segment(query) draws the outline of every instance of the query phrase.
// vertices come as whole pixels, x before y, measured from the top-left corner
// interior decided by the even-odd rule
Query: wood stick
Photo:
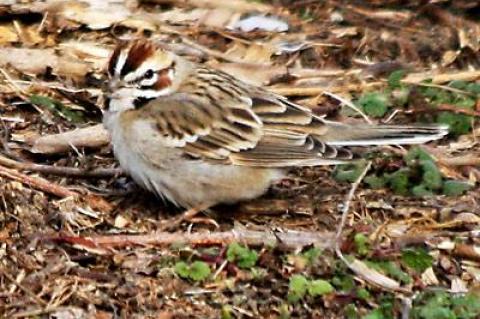
[[[179,233],[159,232],[142,235],[123,235],[101,236],[86,237],[72,236],[64,236],[46,237],[42,239],[60,242],[64,242],[89,249],[100,249],[123,248],[129,246],[164,246],[176,243],[182,243],[188,245],[223,245],[235,242],[239,242],[254,246],[272,245],[279,244],[283,247],[287,248],[294,249],[310,245],[323,249],[333,249],[334,245],[334,234],[330,232],[313,232],[288,230],[284,232],[273,232],[255,231],[244,229],[234,229],[230,231],[220,232],[192,233]]]
[[[82,147],[97,148],[108,144],[110,139],[107,131],[101,123],[96,125],[62,133],[43,136],[36,139],[32,142],[32,148],[29,150],[34,153],[51,154],[62,153],[67,152],[72,149],[72,146],[79,148]]]
[[[73,167],[63,167],[30,163],[16,161],[0,155],[0,165],[7,167],[25,171],[37,172],[45,174],[60,176],[80,177],[99,178],[109,177],[123,175],[124,171],[119,168],[97,168],[92,170]]]
[[[76,192],[71,191],[66,188],[56,184],[54,184],[42,178],[29,176],[11,169],[5,167],[0,165],[0,176],[31,186],[33,188],[40,190],[44,192],[49,193],[62,198],[73,196],[79,196]]]

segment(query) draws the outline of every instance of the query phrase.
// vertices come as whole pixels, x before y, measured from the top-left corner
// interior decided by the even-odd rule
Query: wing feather
[[[307,108],[290,102],[285,98],[258,88],[249,87],[222,73],[213,75],[202,68],[196,76],[205,76],[212,80],[225,82],[223,86],[204,86],[201,90],[192,92],[193,83],[187,83],[190,93],[177,93],[153,100],[143,107],[142,113],[154,119],[155,126],[164,143],[172,147],[180,148],[190,157],[222,163],[263,167],[280,167],[331,164],[342,163],[352,157],[350,152],[344,150],[338,151],[337,147],[326,145],[320,137],[328,130],[321,118],[316,116]],[[235,90],[231,89],[233,80]],[[212,99],[218,95],[217,101]]]

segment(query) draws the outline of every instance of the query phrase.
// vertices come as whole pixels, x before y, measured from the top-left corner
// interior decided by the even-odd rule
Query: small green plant
[[[258,255],[255,251],[248,248],[237,243],[233,243],[229,245],[226,253],[227,259],[230,262],[235,263],[238,267],[243,268],[250,268],[256,265],[258,259]]]
[[[469,294],[462,296],[455,296],[445,292],[440,292],[425,292],[420,294],[415,300],[411,314],[412,319],[469,319],[478,318],[480,315],[480,298],[473,294]]]
[[[480,84],[476,83],[470,83],[463,81],[453,81],[448,84],[448,86],[462,92],[454,92],[446,90],[442,88],[432,87],[427,86],[419,88],[419,92],[431,103],[432,107],[444,104],[460,109],[469,110],[473,110],[476,104],[476,101],[480,96],[479,90]],[[434,117],[434,121],[438,123],[448,124],[450,133],[454,135],[458,135],[465,134],[471,131],[472,127],[473,118],[472,116],[455,112],[445,111],[437,113]]]
[[[368,254],[370,250],[369,242],[368,238],[365,234],[361,233],[357,233],[354,237],[354,243],[358,254],[364,256]]]
[[[291,277],[289,282],[288,301],[292,303],[295,303],[304,298],[307,294],[312,297],[315,297],[327,294],[332,293],[334,290],[333,286],[327,281],[321,279],[315,280],[308,280],[305,276],[297,274],[292,276]]]
[[[320,256],[322,251],[320,249],[316,247],[313,247],[309,249],[302,253],[302,256],[306,259],[307,263],[307,264],[311,265],[315,263],[315,262],[319,257]]]
[[[293,303],[297,302],[304,297],[307,291],[308,283],[308,279],[302,275],[294,275],[290,278],[289,282],[288,301]]]
[[[424,271],[433,265],[434,258],[430,255],[426,249],[422,248],[407,248],[402,251],[402,262],[408,267],[420,273]]]
[[[461,195],[472,188],[474,186],[470,183],[462,181],[448,180],[443,183],[443,187],[442,192],[444,195],[451,196],[457,196]]]
[[[393,303],[394,305],[393,296],[391,295],[387,295],[380,298],[381,299],[379,305],[379,307],[375,309],[366,315],[361,318],[363,319],[392,319],[394,318],[393,313]]]
[[[363,161],[359,161],[355,163],[348,165],[337,165],[334,171],[334,178],[339,182],[347,182],[351,183],[355,182],[362,173],[365,168],[365,162]]]
[[[375,261],[366,261],[365,263],[370,267],[378,271],[382,272],[386,275],[394,278],[406,284],[408,284],[412,282],[412,281],[411,277],[398,266],[395,262],[391,261],[379,261],[373,260]]]
[[[401,81],[402,79],[405,75],[405,71],[403,70],[396,70],[391,73],[388,78],[388,82],[389,88],[394,89],[400,88],[402,85]]]
[[[40,95],[34,95],[29,96],[30,103],[48,108],[48,109],[57,114],[63,117],[69,121],[75,123],[84,122],[84,119],[81,113],[76,111],[73,111],[66,107],[63,103],[59,101],[46,96]]]
[[[374,173],[365,177],[364,182],[372,188],[376,189],[387,186],[395,193],[401,195],[411,195],[419,197],[431,196],[437,194],[443,194],[449,196],[459,196],[474,186],[470,183],[459,181],[445,180],[436,164],[435,160],[426,151],[419,147],[412,147],[404,157],[406,167],[402,167],[392,172]]]
[[[376,118],[383,117],[391,106],[391,103],[388,95],[384,93],[376,92],[368,92],[361,96],[358,100],[356,104],[368,115]]]
[[[183,279],[189,279],[193,281],[202,281],[208,278],[211,272],[210,268],[207,263],[200,261],[196,261],[189,265],[182,261],[176,263],[174,268],[176,273]]]

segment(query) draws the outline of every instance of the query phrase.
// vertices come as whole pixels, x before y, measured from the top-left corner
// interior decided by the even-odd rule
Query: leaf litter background
[[[190,0],[114,1],[0,1],[0,125],[2,146],[0,160],[0,316],[11,318],[260,318],[474,318],[480,314],[477,298],[480,273],[478,186],[479,170],[476,118],[480,113],[480,53],[480,6],[472,1],[369,1],[369,6],[360,1],[276,1],[270,2]],[[448,138],[417,149],[390,148],[372,149],[364,156],[374,163],[353,197],[340,244],[343,260],[334,251],[334,234],[338,226],[345,197],[365,166],[304,168],[294,170],[290,178],[274,186],[264,198],[234,206],[217,208],[214,213],[219,228],[211,224],[175,225],[172,237],[155,237],[156,231],[166,230],[164,221],[181,212],[137,188],[117,167],[100,124],[102,109],[101,88],[106,80],[104,65],[117,41],[148,36],[177,53],[226,71],[253,84],[266,86],[332,118],[352,122],[366,120],[346,105],[352,100],[371,121],[401,123],[423,121],[449,123],[454,129]],[[102,242],[100,235],[145,234],[137,243],[116,236]],[[237,245],[230,237],[214,237],[232,230],[245,237]],[[274,244],[260,245],[249,233],[272,239]],[[303,231],[298,242],[293,231]],[[58,135],[78,128],[85,130]]]

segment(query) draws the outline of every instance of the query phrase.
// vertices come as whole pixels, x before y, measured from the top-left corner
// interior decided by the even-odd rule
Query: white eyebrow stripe
[[[114,74],[119,76],[124,65],[127,59],[128,55],[128,50],[122,50],[117,60],[114,71]]]
[[[155,72],[159,71],[158,70],[158,65],[157,65],[155,60],[151,58],[149,58],[142,63],[140,67],[126,75],[125,74],[124,80],[127,82],[131,82],[136,80],[144,75],[147,70],[151,69]]]

